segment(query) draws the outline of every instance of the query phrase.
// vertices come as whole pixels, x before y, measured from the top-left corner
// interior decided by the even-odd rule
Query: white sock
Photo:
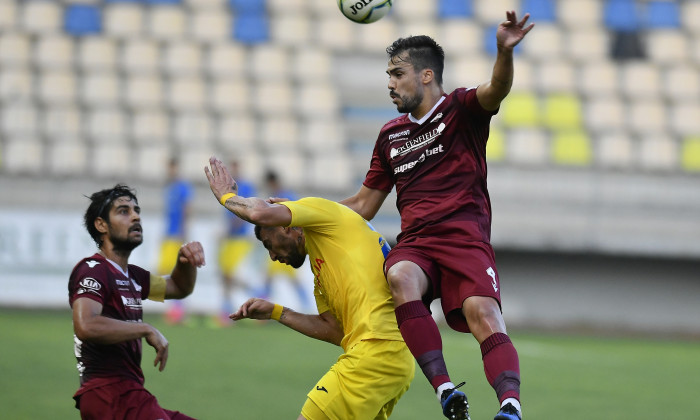
[[[520,403],[517,399],[513,398],[507,398],[502,402],[501,407],[502,407],[509,403],[513,405],[521,414],[522,416],[522,412]]]
[[[437,390],[436,392],[438,401],[441,401],[441,395],[444,390],[450,388],[455,388],[455,385],[451,382],[447,382],[438,386]]]

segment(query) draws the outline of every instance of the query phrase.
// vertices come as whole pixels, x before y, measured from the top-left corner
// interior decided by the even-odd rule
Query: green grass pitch
[[[700,386],[700,342],[694,341],[542,334],[512,331],[511,335],[520,355],[524,418],[541,420],[556,419],[677,419],[695,415],[694,401]],[[179,410],[198,419],[234,419],[239,420],[296,419],[307,392],[340,354],[340,348],[310,339],[274,323],[245,320],[232,328],[218,329],[164,325],[156,315],[147,314],[145,320],[157,326],[170,341],[170,357],[165,371],[159,372],[152,366],[154,351],[144,342],[143,364],[147,387],[166,408]],[[78,385],[73,352],[70,313],[66,311],[35,311],[0,309],[0,404],[3,419],[79,419],[71,398]],[[497,410],[497,401],[484,376],[478,344],[469,336],[443,329],[445,356],[454,382],[466,380],[473,420],[491,419]],[[399,420],[443,419],[437,400],[418,368],[412,387],[399,403],[391,418]]]

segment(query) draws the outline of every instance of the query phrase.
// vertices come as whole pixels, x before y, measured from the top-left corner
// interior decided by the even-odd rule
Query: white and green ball
[[[392,0],[337,0],[341,12],[349,19],[357,23],[363,23],[363,24],[375,22],[385,16],[389,11],[392,5]],[[421,0],[411,0],[414,1],[423,1]]]

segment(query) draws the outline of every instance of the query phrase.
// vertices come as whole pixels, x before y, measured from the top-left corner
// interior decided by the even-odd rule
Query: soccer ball
[[[341,12],[349,19],[357,23],[363,23],[363,24],[375,22],[385,16],[389,11],[392,5],[392,0],[337,0]],[[423,1],[421,0],[411,0],[414,1]]]

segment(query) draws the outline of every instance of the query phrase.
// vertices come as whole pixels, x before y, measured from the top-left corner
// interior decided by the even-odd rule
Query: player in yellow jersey
[[[256,236],[269,252],[271,259],[299,268],[308,256],[314,276],[314,293],[319,315],[303,314],[259,298],[248,299],[231,318],[273,319],[307,336],[341,346],[344,352],[330,369],[316,384],[309,393],[298,420],[356,420],[387,419],[401,396],[407,391],[414,375],[415,363],[397,327],[391,294],[383,274],[384,258],[389,249],[385,239],[354,211],[338,203],[320,198],[307,198],[273,204],[258,198],[237,196],[238,186],[220,160],[212,157],[205,171],[215,197],[228,209],[239,217],[256,225]]]

